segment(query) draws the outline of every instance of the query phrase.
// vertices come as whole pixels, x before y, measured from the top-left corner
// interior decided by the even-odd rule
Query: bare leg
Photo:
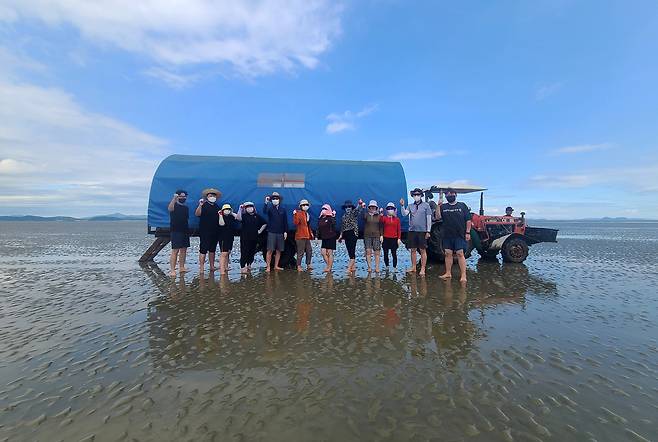
[[[333,266],[334,258],[334,251],[332,250],[328,250],[328,267],[329,271],[331,271]]]
[[[460,282],[464,282],[463,283],[467,282],[466,269],[466,261],[465,257],[464,252],[463,250],[459,250],[457,251],[456,252],[461,275],[460,278]]]
[[[279,266],[280,261],[281,253],[282,252],[277,250],[275,253],[275,270],[282,270],[284,269]]]
[[[368,272],[370,272],[372,271],[371,260],[372,250],[370,249],[366,249],[366,258],[368,270]]]
[[[349,259],[348,268],[347,267],[348,272],[353,272],[355,269],[355,259]]]
[[[206,255],[204,254],[199,253],[199,272],[202,273],[205,271],[205,263]]]
[[[379,273],[380,267],[380,251],[376,250],[373,250],[375,265],[375,273]]]
[[[215,271],[215,253],[213,252],[208,252],[208,256],[209,266],[211,272]]]
[[[446,267],[444,275],[439,276],[443,279],[448,279],[452,277],[453,254],[453,251],[449,249],[445,249],[445,267]]]
[[[272,252],[271,250],[267,250],[266,255],[266,272],[270,272],[271,270],[271,264]]]
[[[412,249],[410,249],[410,256],[411,264],[410,268],[407,269],[407,272],[411,273],[416,272],[416,249],[414,248]]]
[[[185,266],[187,250],[187,248],[183,248],[181,249],[180,249],[178,254],[179,266],[179,271],[182,273],[187,272],[188,270]]]
[[[173,249],[171,250],[170,263],[170,276],[176,276],[176,263],[178,259],[179,255],[179,250],[181,249]]]
[[[420,249],[421,261],[421,269],[419,274],[420,276],[424,276],[426,272],[427,254],[425,249]]]

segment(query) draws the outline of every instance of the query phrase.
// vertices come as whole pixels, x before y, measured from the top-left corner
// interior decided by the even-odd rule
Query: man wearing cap
[[[170,237],[172,249],[170,259],[170,276],[176,276],[176,264],[178,260],[180,274],[186,272],[185,264],[187,249],[190,245],[188,228],[189,208],[185,203],[188,195],[187,191],[180,189],[175,192],[173,197],[168,206],[168,210],[170,217]]]
[[[365,221],[363,238],[364,242],[364,246],[366,253],[366,259],[368,268],[368,272],[372,272],[371,261],[371,257],[374,253],[375,267],[375,273],[379,273],[380,263],[381,239],[383,232],[383,226],[381,222],[381,217],[377,201],[371,199],[367,206],[367,210],[364,214]]]
[[[254,203],[250,201],[246,201],[241,205],[235,219],[241,221],[240,240],[240,261],[241,273],[246,273],[250,271],[256,253],[259,235],[268,227],[262,216],[256,212]]]
[[[303,269],[301,265],[304,254],[306,257],[306,264],[307,270],[311,270],[312,254],[312,246],[311,241],[314,237],[310,225],[310,216],[308,212],[310,205],[307,199],[302,199],[299,203],[299,210],[293,210],[293,221],[296,226],[295,238],[297,254],[297,269],[300,273]]]
[[[220,248],[220,274],[226,274],[228,271],[229,256],[233,246],[235,233],[237,229],[236,222],[237,215],[233,212],[230,204],[224,204],[219,215],[218,224],[218,240]]]
[[[269,196],[265,196],[265,202],[263,211],[267,219],[268,232],[266,261],[267,265],[266,271],[270,273],[271,267],[271,258],[274,251],[275,253],[275,262],[274,264],[275,270],[284,270],[279,266],[281,253],[284,249],[287,237],[288,225],[287,215],[285,211],[281,206],[282,198],[278,192],[274,192]]]
[[[421,267],[419,275],[424,276],[426,272],[427,254],[427,241],[430,236],[432,221],[432,214],[430,206],[427,202],[422,201],[423,190],[416,188],[409,192],[415,202],[405,209],[405,201],[403,197],[400,201],[402,215],[409,216],[409,229],[407,237],[407,247],[410,251],[411,259],[411,266],[406,272],[416,272],[416,252],[420,249],[421,261]]]
[[[460,282],[466,282],[466,264],[464,252],[468,245],[468,241],[470,241],[471,217],[470,209],[465,203],[456,201],[457,194],[454,189],[448,189],[446,192],[447,203],[443,203],[440,195],[438,207],[436,214],[437,219],[442,219],[442,239],[445,255],[445,262],[446,270],[445,274],[440,276],[443,279],[448,279],[452,277],[453,254],[457,255],[461,275]]]
[[[194,214],[199,218],[199,236],[200,240],[199,253],[199,269],[200,273],[204,272],[206,256],[208,253],[209,268],[212,273],[215,269],[215,256],[218,240],[218,236],[219,232],[218,227],[220,207],[217,203],[217,199],[221,197],[221,193],[218,189],[212,188],[207,188],[202,191],[201,198]]]

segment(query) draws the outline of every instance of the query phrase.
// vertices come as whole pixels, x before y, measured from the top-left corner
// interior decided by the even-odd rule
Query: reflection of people
[[[242,224],[240,235],[240,261],[241,273],[246,273],[250,271],[253,263],[257,248],[259,235],[265,230],[267,226],[265,221],[262,216],[257,213],[253,202],[247,201],[241,205],[236,217]]]
[[[263,213],[267,216],[267,228],[268,232],[266,262],[267,266],[266,270],[268,273],[271,269],[271,262],[272,254],[275,253],[275,270],[284,270],[279,265],[281,254],[285,246],[285,242],[287,238],[288,224],[287,214],[280,204],[282,198],[278,192],[273,192],[271,195],[266,197]]]
[[[204,273],[206,254],[208,255],[209,267],[211,272],[215,270],[215,256],[218,240],[218,222],[220,209],[217,200],[222,195],[219,190],[212,188],[207,188],[202,191],[202,196],[195,211],[195,215],[199,218],[199,236],[200,240],[199,253],[199,269],[200,273]]]
[[[466,283],[466,264],[464,252],[467,247],[470,240],[471,220],[470,210],[465,203],[456,201],[457,193],[452,189],[448,189],[446,193],[446,198],[448,202],[443,204],[441,199],[439,199],[438,210],[436,214],[438,219],[442,219],[442,238],[445,255],[445,263],[446,269],[445,274],[440,277],[446,279],[452,278],[453,253],[457,255],[461,275],[459,280]]]
[[[312,246],[311,241],[313,238],[313,233],[310,226],[310,216],[308,212],[310,205],[307,199],[302,199],[299,203],[299,208],[302,210],[293,210],[293,221],[296,226],[295,238],[297,254],[297,270],[301,272],[303,269],[301,265],[302,259],[305,255],[307,270],[312,270]]]
[[[427,246],[427,240],[430,236],[432,221],[432,216],[430,207],[428,203],[422,201],[422,197],[423,193],[421,189],[415,188],[410,193],[415,202],[405,209],[405,199],[400,200],[402,215],[409,216],[409,230],[407,238],[407,246],[410,251],[411,259],[411,265],[407,272],[416,272],[416,251],[419,250],[421,257],[421,267],[419,275],[424,277],[426,270],[427,254],[426,250]]]
[[[185,265],[187,249],[190,245],[188,229],[189,208],[185,204],[187,197],[187,191],[183,190],[177,190],[174,195],[168,206],[168,210],[170,217],[170,236],[172,249],[170,259],[170,276],[176,276],[176,264],[178,260],[179,272],[183,273],[187,271]]]
[[[338,240],[340,243],[344,239],[349,259],[349,261],[347,269],[348,273],[355,271],[355,252],[358,236],[358,219],[361,209],[361,199],[356,207],[351,200],[346,200],[342,207],[344,213],[341,220],[341,231]]]
[[[364,214],[365,223],[363,236],[364,246],[366,253],[366,257],[368,272],[372,272],[371,259],[374,254],[375,268],[375,273],[379,273],[380,267],[380,262],[381,240],[383,229],[382,225],[380,221],[381,216],[379,212],[378,204],[375,200],[371,200],[368,205],[367,210]]]
[[[397,251],[398,247],[401,242],[401,225],[400,220],[396,215],[396,206],[390,201],[386,206],[385,214],[381,219],[383,230],[382,245],[384,257],[384,263],[387,269],[389,268],[389,249],[392,257],[393,270],[397,271]]]
[[[505,213],[504,217],[513,217],[513,208],[511,206],[507,206],[505,210],[506,213]]]
[[[329,204],[323,204],[318,224],[318,234],[321,240],[321,253],[326,265],[323,271],[327,273],[331,272],[334,259],[334,252],[336,249],[336,237],[337,239],[335,212]]]

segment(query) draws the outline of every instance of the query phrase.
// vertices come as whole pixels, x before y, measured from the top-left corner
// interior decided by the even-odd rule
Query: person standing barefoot
[[[334,258],[334,252],[336,248],[336,237],[337,239],[335,212],[329,204],[323,204],[318,224],[318,235],[322,242],[321,245],[321,254],[326,264],[324,272],[329,274],[332,270]]]
[[[345,241],[346,248],[348,253],[349,261],[347,269],[347,273],[353,273],[355,270],[355,251],[358,238],[358,219],[361,213],[363,201],[359,199],[356,207],[351,200],[346,200],[342,206],[344,212],[341,221],[341,229],[338,241],[339,242]]]
[[[171,245],[172,249],[170,259],[170,276],[176,277],[176,263],[178,262],[180,274],[188,271],[185,265],[187,250],[190,246],[188,225],[189,211],[189,207],[185,204],[187,197],[187,191],[183,190],[177,190],[168,206],[168,210],[170,217],[170,231]]]
[[[418,276],[425,276],[427,259],[427,240],[429,239],[432,222],[432,214],[430,206],[427,202],[422,201],[423,190],[416,188],[409,192],[415,202],[405,209],[405,201],[402,197],[400,201],[402,215],[409,216],[409,230],[407,238],[407,247],[410,251],[411,259],[411,267],[406,271],[411,273],[416,272],[416,254],[419,249],[421,258],[421,268]]]
[[[458,262],[460,270],[460,282],[467,283],[466,266],[466,262],[464,252],[467,247],[470,240],[471,220],[471,213],[469,208],[465,203],[456,201],[457,195],[456,191],[449,188],[446,192],[447,203],[442,203],[442,199],[440,195],[435,218],[443,220],[442,229],[442,238],[445,254],[445,273],[440,277],[443,279],[450,279],[452,275],[453,255],[457,255]]]

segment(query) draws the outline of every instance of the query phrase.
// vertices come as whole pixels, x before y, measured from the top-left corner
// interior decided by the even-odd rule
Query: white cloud
[[[391,160],[397,161],[408,160],[414,160],[429,159],[442,157],[448,154],[444,151],[420,150],[418,151],[401,152],[393,154],[388,158]]]
[[[359,111],[358,112],[346,111],[342,113],[330,113],[326,118],[329,122],[325,129],[328,134],[334,134],[349,130],[354,130],[356,126],[355,122],[360,119],[370,115],[378,109],[378,105],[370,105]]]
[[[144,71],[143,73],[148,76],[159,80],[165,83],[175,89],[183,89],[188,87],[201,78],[201,76],[197,74],[180,74],[161,67],[153,67]]]
[[[547,98],[556,93],[562,88],[563,84],[562,82],[554,82],[556,83],[546,84],[541,86],[536,90],[535,94],[535,98],[537,101],[541,101]]]
[[[562,154],[569,154],[586,153],[607,150],[614,146],[610,143],[603,143],[599,144],[587,144],[567,146],[555,149],[550,152],[557,155]]]
[[[66,214],[83,215],[121,211],[144,214],[151,179],[158,162],[166,152],[166,141],[113,118],[86,110],[71,96],[59,89],[41,87],[4,79],[0,75],[0,213]]]
[[[545,188],[582,188],[594,186],[617,186],[626,187],[632,192],[653,192],[658,190],[658,163],[641,166],[622,166],[615,168],[607,168],[571,174],[553,175],[536,175],[530,180],[533,185]]]
[[[340,33],[340,16],[342,8],[338,3],[328,0],[267,0],[241,1],[198,0],[176,1],[146,0],[135,1],[131,0],[6,0],[0,8],[0,21],[9,22],[24,20],[35,20],[54,28],[71,26],[78,30],[83,38],[101,45],[110,45],[151,59],[163,68],[208,65],[228,66],[240,75],[251,77],[282,71],[290,72],[300,68],[315,68],[319,63],[319,56],[330,48],[332,42]]]

